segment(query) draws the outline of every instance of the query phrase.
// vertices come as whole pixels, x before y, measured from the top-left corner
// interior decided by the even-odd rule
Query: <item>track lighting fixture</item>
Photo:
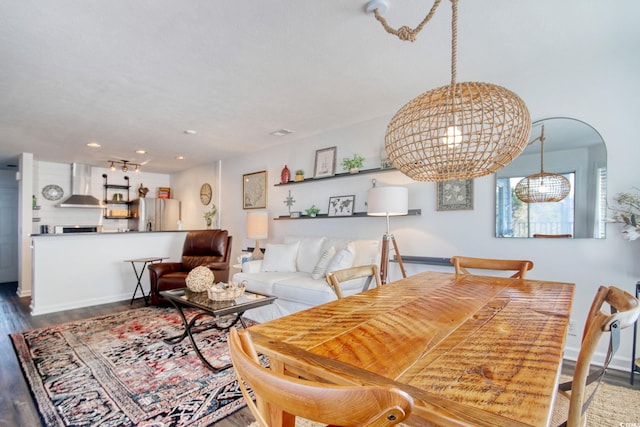
[[[127,160],[109,160],[110,164],[110,170],[115,171],[116,169],[115,164],[122,165],[121,168],[122,172],[126,173],[129,169],[130,166],[135,166],[135,172],[140,172],[140,168],[141,164],[133,163]]]

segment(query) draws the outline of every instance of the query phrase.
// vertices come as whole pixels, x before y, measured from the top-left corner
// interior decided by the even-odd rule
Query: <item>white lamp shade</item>
[[[250,239],[264,239],[268,238],[268,211],[258,211],[256,212],[249,212],[247,215],[246,227],[247,231],[247,237]]]
[[[406,215],[408,212],[408,189],[404,187],[390,186],[385,187],[376,187],[369,189],[367,200],[367,214],[371,216],[391,216]]]

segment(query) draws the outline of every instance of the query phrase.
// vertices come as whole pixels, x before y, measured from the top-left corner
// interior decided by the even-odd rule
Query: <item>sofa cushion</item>
[[[266,272],[296,272],[296,261],[298,250],[301,243],[297,242],[289,244],[267,244],[265,249],[264,258],[261,267],[261,271]]]
[[[354,252],[351,246],[347,246],[347,247],[339,250],[336,254],[330,261],[327,267],[326,271],[327,273],[351,267],[353,263],[355,256]]]
[[[335,293],[325,280],[315,280],[308,274],[299,272],[300,276],[283,278],[274,283],[273,288],[273,293],[280,299],[306,304],[310,306],[314,306],[326,303],[338,299]]]
[[[322,279],[325,275],[330,261],[332,260],[336,253],[335,247],[330,247],[329,249],[325,250],[316,264],[311,274],[311,277],[316,280]]]
[[[296,259],[296,265],[297,271],[312,273],[312,272],[322,253],[323,242],[327,239],[324,237],[299,237],[291,236],[289,237],[285,237],[284,242],[285,244],[289,244],[297,242],[300,244]]]
[[[310,276],[306,273],[294,272],[267,272],[247,273],[241,272],[236,274],[232,277],[234,281],[245,284],[248,291],[261,293],[269,295],[275,295],[273,287],[276,282],[287,279],[296,280],[300,280],[305,277]]]
[[[355,266],[375,264],[379,264],[380,260],[380,253],[381,249],[379,240],[368,240],[363,239],[359,240],[354,240],[349,244],[354,248],[355,258],[353,264]]]

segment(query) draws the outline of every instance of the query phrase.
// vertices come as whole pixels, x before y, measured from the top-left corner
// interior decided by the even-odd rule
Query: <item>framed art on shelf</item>
[[[314,178],[318,178],[327,177],[335,175],[337,147],[332,147],[326,148],[324,149],[316,150],[314,168]]]
[[[243,209],[263,209],[267,207],[267,171],[260,171],[243,175]]]
[[[461,180],[455,180],[440,182],[437,183],[437,211],[468,210],[473,210],[473,179],[465,179]]]
[[[349,195],[345,196],[334,196],[330,197],[328,211],[328,217],[339,216],[349,216],[353,215],[354,211],[355,199],[355,195]]]

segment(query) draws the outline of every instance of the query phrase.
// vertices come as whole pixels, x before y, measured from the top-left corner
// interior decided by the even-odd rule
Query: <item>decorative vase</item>
[[[206,228],[209,229],[211,228],[212,224],[212,219],[210,218],[206,218]]]
[[[290,171],[287,166],[288,165],[285,165],[281,172],[281,183],[283,184],[289,182],[291,175]]]

